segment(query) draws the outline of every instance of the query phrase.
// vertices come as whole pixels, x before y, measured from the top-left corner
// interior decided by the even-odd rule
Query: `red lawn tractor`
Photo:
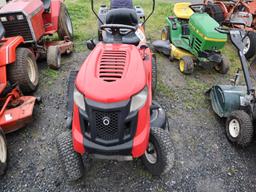
[[[244,53],[246,58],[249,59],[253,57],[255,55],[256,51],[256,0],[238,0],[234,1],[222,0],[215,0],[213,1],[205,0],[206,8],[206,12],[211,16],[217,21],[222,24],[229,23],[243,23],[243,25],[239,24],[241,25],[234,24],[231,28],[235,27],[244,29],[248,31],[247,35],[243,38],[244,45]]]
[[[6,32],[5,37],[14,37],[19,36],[23,37],[24,42],[18,47],[25,47],[30,49],[36,59],[41,58],[47,57],[47,62],[49,67],[55,69],[59,69],[61,64],[61,54],[67,53],[68,55],[73,49],[73,42],[72,44],[73,30],[72,23],[67,10],[64,3],[64,0],[11,0],[0,9],[0,20],[4,27]],[[54,34],[57,33],[59,37],[60,41],[52,41],[44,37],[50,36]]]
[[[102,42],[99,42],[85,61],[78,73],[71,73],[70,82],[69,106],[71,118],[71,122],[69,126],[72,130],[68,130],[57,137],[57,146],[61,163],[68,180],[73,181],[82,177],[84,164],[82,161],[82,156],[111,160],[125,161],[140,158],[148,171],[157,176],[169,172],[174,163],[174,151],[171,139],[168,131],[168,127],[165,113],[161,107],[152,102],[152,94],[155,88],[156,82],[155,76],[156,72],[154,55],[146,43],[146,38],[143,32],[143,26],[139,23],[139,19],[134,9],[126,8],[119,8],[108,11],[105,22],[102,22],[101,28],[103,37]],[[93,0],[91,0],[93,13],[95,14]],[[154,11],[155,4],[155,0],[153,0],[153,7],[151,15]]]
[[[0,175],[4,174],[7,166],[7,148],[6,144],[5,133],[9,133],[17,130],[23,127],[31,120],[33,111],[34,105],[37,99],[32,96],[23,96],[21,90],[27,93],[35,91],[37,87],[38,83],[38,73],[37,66],[35,60],[34,54],[27,48],[23,47],[19,47],[24,43],[24,39],[20,36],[7,38],[4,38],[4,29],[0,21],[0,90]]]

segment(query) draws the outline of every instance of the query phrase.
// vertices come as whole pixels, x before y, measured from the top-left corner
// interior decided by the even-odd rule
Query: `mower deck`
[[[13,132],[25,126],[31,119],[32,118],[33,110],[36,100],[36,98],[32,96],[23,96],[11,103],[20,103],[22,103],[18,106],[13,108],[11,108],[1,111],[0,118],[0,125],[3,129],[5,133],[8,133]]]

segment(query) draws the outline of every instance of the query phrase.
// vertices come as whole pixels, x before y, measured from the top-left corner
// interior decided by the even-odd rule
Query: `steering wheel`
[[[105,24],[100,26],[101,30],[103,30],[107,32],[112,34],[113,35],[119,35],[123,36],[127,35],[132,32],[135,32],[137,29],[137,27],[128,25],[118,24]]]

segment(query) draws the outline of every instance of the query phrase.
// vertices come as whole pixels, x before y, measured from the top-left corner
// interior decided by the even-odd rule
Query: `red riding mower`
[[[256,51],[256,32],[255,34],[256,28],[256,0],[238,0],[234,1],[222,0],[215,0],[212,2],[208,0],[205,0],[206,8],[206,12],[211,16],[218,22],[221,24],[226,23],[243,23],[243,25],[235,25],[231,27],[235,28],[241,28],[246,30],[249,31],[247,35],[243,38],[244,48],[243,54],[244,53],[246,58],[249,59],[253,57],[255,55]]]
[[[152,93],[155,88],[152,76],[152,64],[155,62],[153,54],[146,44],[145,36],[142,30],[135,10],[127,8],[110,10],[107,14],[105,23],[102,22],[101,29],[103,32],[103,40],[97,44],[97,45],[85,61],[79,72],[73,72],[70,77],[69,94],[69,114],[72,122],[68,125],[73,131],[68,130],[57,137],[57,146],[61,163],[68,180],[73,181],[82,177],[84,164],[81,157],[85,156],[103,159],[125,161],[137,158],[141,158],[146,168],[154,175],[158,176],[168,172],[172,167],[174,163],[174,151],[171,139],[168,130],[167,121],[163,109],[156,105],[152,105]],[[91,0],[93,13],[95,14],[93,0]],[[153,0],[153,7],[151,15],[154,11],[155,4],[155,0]]]
[[[47,57],[47,62],[49,67],[55,69],[60,68],[61,62],[61,54],[66,53],[72,52],[73,48],[73,44],[71,41],[73,36],[73,32],[72,23],[65,5],[63,0],[17,0],[13,1],[10,1],[6,4],[0,9],[0,20],[4,27],[6,32],[5,37],[11,37],[22,36],[24,40],[20,46],[21,47],[25,47],[30,49],[36,59],[41,58]],[[61,41],[51,41],[44,37],[53,35],[53,34],[57,33]]]
[[[23,47],[19,47],[25,41],[21,36],[8,38],[4,38],[4,29],[0,21],[0,24],[0,92],[0,175],[4,174],[7,166],[7,149],[5,137],[4,133],[9,133],[17,130],[23,127],[31,120],[33,111],[34,105],[37,99],[32,96],[23,96],[21,90],[27,93],[33,91],[37,88],[38,82],[38,72],[37,67],[34,56],[31,51],[27,48]]]

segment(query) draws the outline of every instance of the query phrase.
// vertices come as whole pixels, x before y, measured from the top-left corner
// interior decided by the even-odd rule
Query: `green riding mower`
[[[226,74],[229,69],[229,61],[222,55],[220,51],[224,46],[227,40],[227,35],[219,32],[214,29],[220,25],[215,20],[208,15],[209,14],[204,13],[205,5],[199,4],[192,5],[189,3],[175,3],[173,11],[175,16],[170,16],[166,18],[167,26],[162,30],[161,39],[153,42],[154,49],[168,56],[171,61],[175,59],[180,60],[179,65],[180,71],[185,74],[190,74],[194,71],[194,66],[197,65],[201,66],[204,68],[215,68],[219,73]]]
[[[228,139],[233,143],[239,146],[245,147],[252,141],[254,133],[254,129],[253,124],[256,119],[256,99],[255,90],[252,83],[248,67],[249,66],[243,51],[244,49],[243,38],[249,33],[239,29],[224,29],[219,28],[218,30],[223,33],[229,33],[232,42],[237,49],[241,63],[246,86],[238,86],[238,82],[240,78],[239,69],[235,77],[232,81],[232,85],[218,85],[214,86],[207,92],[210,96],[212,107],[214,111],[218,116],[222,118],[226,118],[226,134]]]

